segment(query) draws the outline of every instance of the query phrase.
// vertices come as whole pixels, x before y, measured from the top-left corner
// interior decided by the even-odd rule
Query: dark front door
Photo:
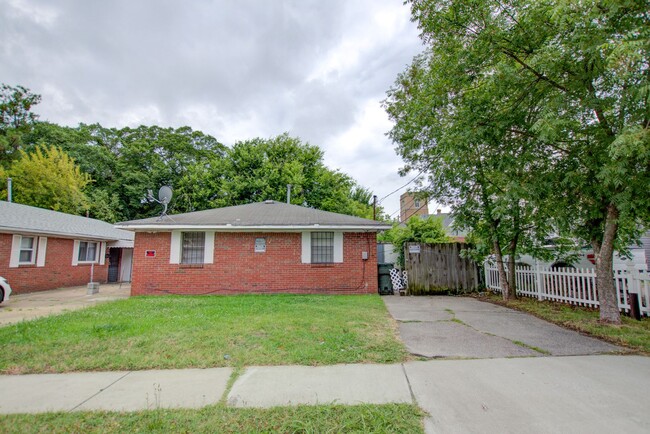
[[[108,282],[117,282],[119,277],[119,268],[121,252],[121,249],[113,248],[109,250],[109,259],[108,278]]]

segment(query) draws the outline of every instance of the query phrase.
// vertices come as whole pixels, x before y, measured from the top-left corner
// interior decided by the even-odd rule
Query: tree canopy
[[[39,122],[31,109],[41,98],[20,86],[14,88],[3,85],[2,106],[3,124],[0,136],[9,131],[18,138],[13,143],[16,155],[37,156],[39,150],[54,147],[71,158],[78,166],[81,173],[89,175],[91,180],[82,189],[88,199],[82,210],[97,218],[110,222],[150,217],[160,212],[158,205],[143,201],[146,192],[167,185],[174,189],[174,197],[168,210],[173,214],[247,203],[269,199],[286,201],[287,184],[292,184],[291,203],[372,219],[372,193],[355,182],[350,176],[325,166],[321,149],[285,133],[268,139],[258,138],[236,142],[232,147],[226,147],[213,137],[188,127],[172,128],[150,126],[107,128],[97,124],[67,127],[47,122]],[[13,154],[3,148],[2,163],[8,168]],[[14,184],[16,201],[20,201],[22,185]],[[382,208],[378,207],[377,218],[383,218]]]
[[[412,16],[428,49],[401,75],[387,97],[386,107],[396,125],[390,133],[406,163],[405,170],[424,169],[431,175],[433,197],[450,204],[458,222],[481,233],[498,250],[495,240],[503,239],[507,247],[514,241],[534,244],[548,233],[556,230],[591,243],[595,252],[602,320],[617,322],[619,317],[611,275],[613,246],[623,247],[647,225],[650,214],[647,186],[650,182],[649,34],[650,24],[648,1],[539,2],[534,0],[450,0],[442,2],[410,0]],[[508,285],[505,275],[501,273],[502,284]]]
[[[0,84],[0,166],[7,167],[12,160],[16,157],[21,146],[21,135],[28,131],[31,125],[36,121],[38,117],[30,108],[39,103],[41,99],[40,95],[33,94],[27,89],[21,86],[10,86],[6,84]]]
[[[52,146],[48,147],[40,146],[29,154],[20,149],[20,158],[14,161],[6,172],[0,174],[12,178],[13,188],[13,198],[15,202],[72,214],[83,214],[88,208],[88,199],[84,190],[91,180],[89,175],[82,172],[72,159],[58,147]],[[0,192],[3,199],[7,199],[7,190],[5,186]]]

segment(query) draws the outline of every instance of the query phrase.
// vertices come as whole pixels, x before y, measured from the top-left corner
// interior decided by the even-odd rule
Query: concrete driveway
[[[11,295],[9,301],[0,304],[0,326],[6,325],[45,316],[62,313],[68,311],[75,310],[95,305],[99,303],[126,298],[130,296],[130,283],[122,284],[102,284],[98,293],[88,296],[86,286],[66,288],[44,291],[15,295]]]
[[[490,358],[583,355],[615,353],[625,352],[623,348],[560,327],[537,318],[531,315],[466,297],[413,297],[385,296],[383,299],[390,313],[398,322],[400,336],[407,348],[412,354],[428,358]]]
[[[650,432],[650,418],[647,413],[645,395],[650,385],[650,359],[646,357],[611,355],[626,352],[623,348],[567,330],[527,314],[470,298],[460,297],[409,297],[387,296],[382,299],[399,326],[399,333],[409,352],[427,359],[448,359],[410,362],[403,365],[414,399],[429,415],[425,420],[426,433],[547,433],[564,432],[605,433],[619,431],[641,433]]]

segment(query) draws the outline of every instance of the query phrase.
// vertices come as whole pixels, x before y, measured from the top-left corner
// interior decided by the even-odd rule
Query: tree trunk
[[[509,297],[511,299],[517,299],[516,289],[515,256],[514,251],[512,251],[508,259],[508,279],[510,292]]]
[[[503,261],[503,257],[500,245],[498,241],[494,239],[493,244],[496,259],[499,278],[499,284],[502,290],[503,301],[509,300],[510,296],[510,288],[504,267]]]
[[[614,242],[618,227],[618,210],[613,204],[608,205],[602,242],[596,240],[592,240],[596,263],[596,285],[600,307],[600,322],[616,324],[620,324],[621,322],[616,290],[614,283],[613,268],[613,262]]]
[[[515,266],[516,252],[518,241],[518,234],[515,234],[510,242],[509,247],[508,271],[508,275],[509,287],[510,291],[509,298],[513,299],[517,299],[516,288],[516,275]]]

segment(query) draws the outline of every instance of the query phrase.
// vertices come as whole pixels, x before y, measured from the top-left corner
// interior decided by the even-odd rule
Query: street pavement
[[[650,388],[650,358],[637,355],[621,355],[618,347],[562,329],[530,316],[475,300],[452,297],[384,297],[386,304],[399,325],[399,331],[409,350],[423,356],[421,361],[384,365],[360,365],[246,367],[235,380],[231,368],[0,376],[0,413],[36,413],[48,411],[114,410],[125,411],[160,408],[195,408],[222,402],[234,407],[267,407],[304,404],[415,403],[428,413],[424,423],[427,433],[553,433],[557,432],[604,433],[619,431],[631,433],[650,433],[650,414],[647,410],[647,392]]]

